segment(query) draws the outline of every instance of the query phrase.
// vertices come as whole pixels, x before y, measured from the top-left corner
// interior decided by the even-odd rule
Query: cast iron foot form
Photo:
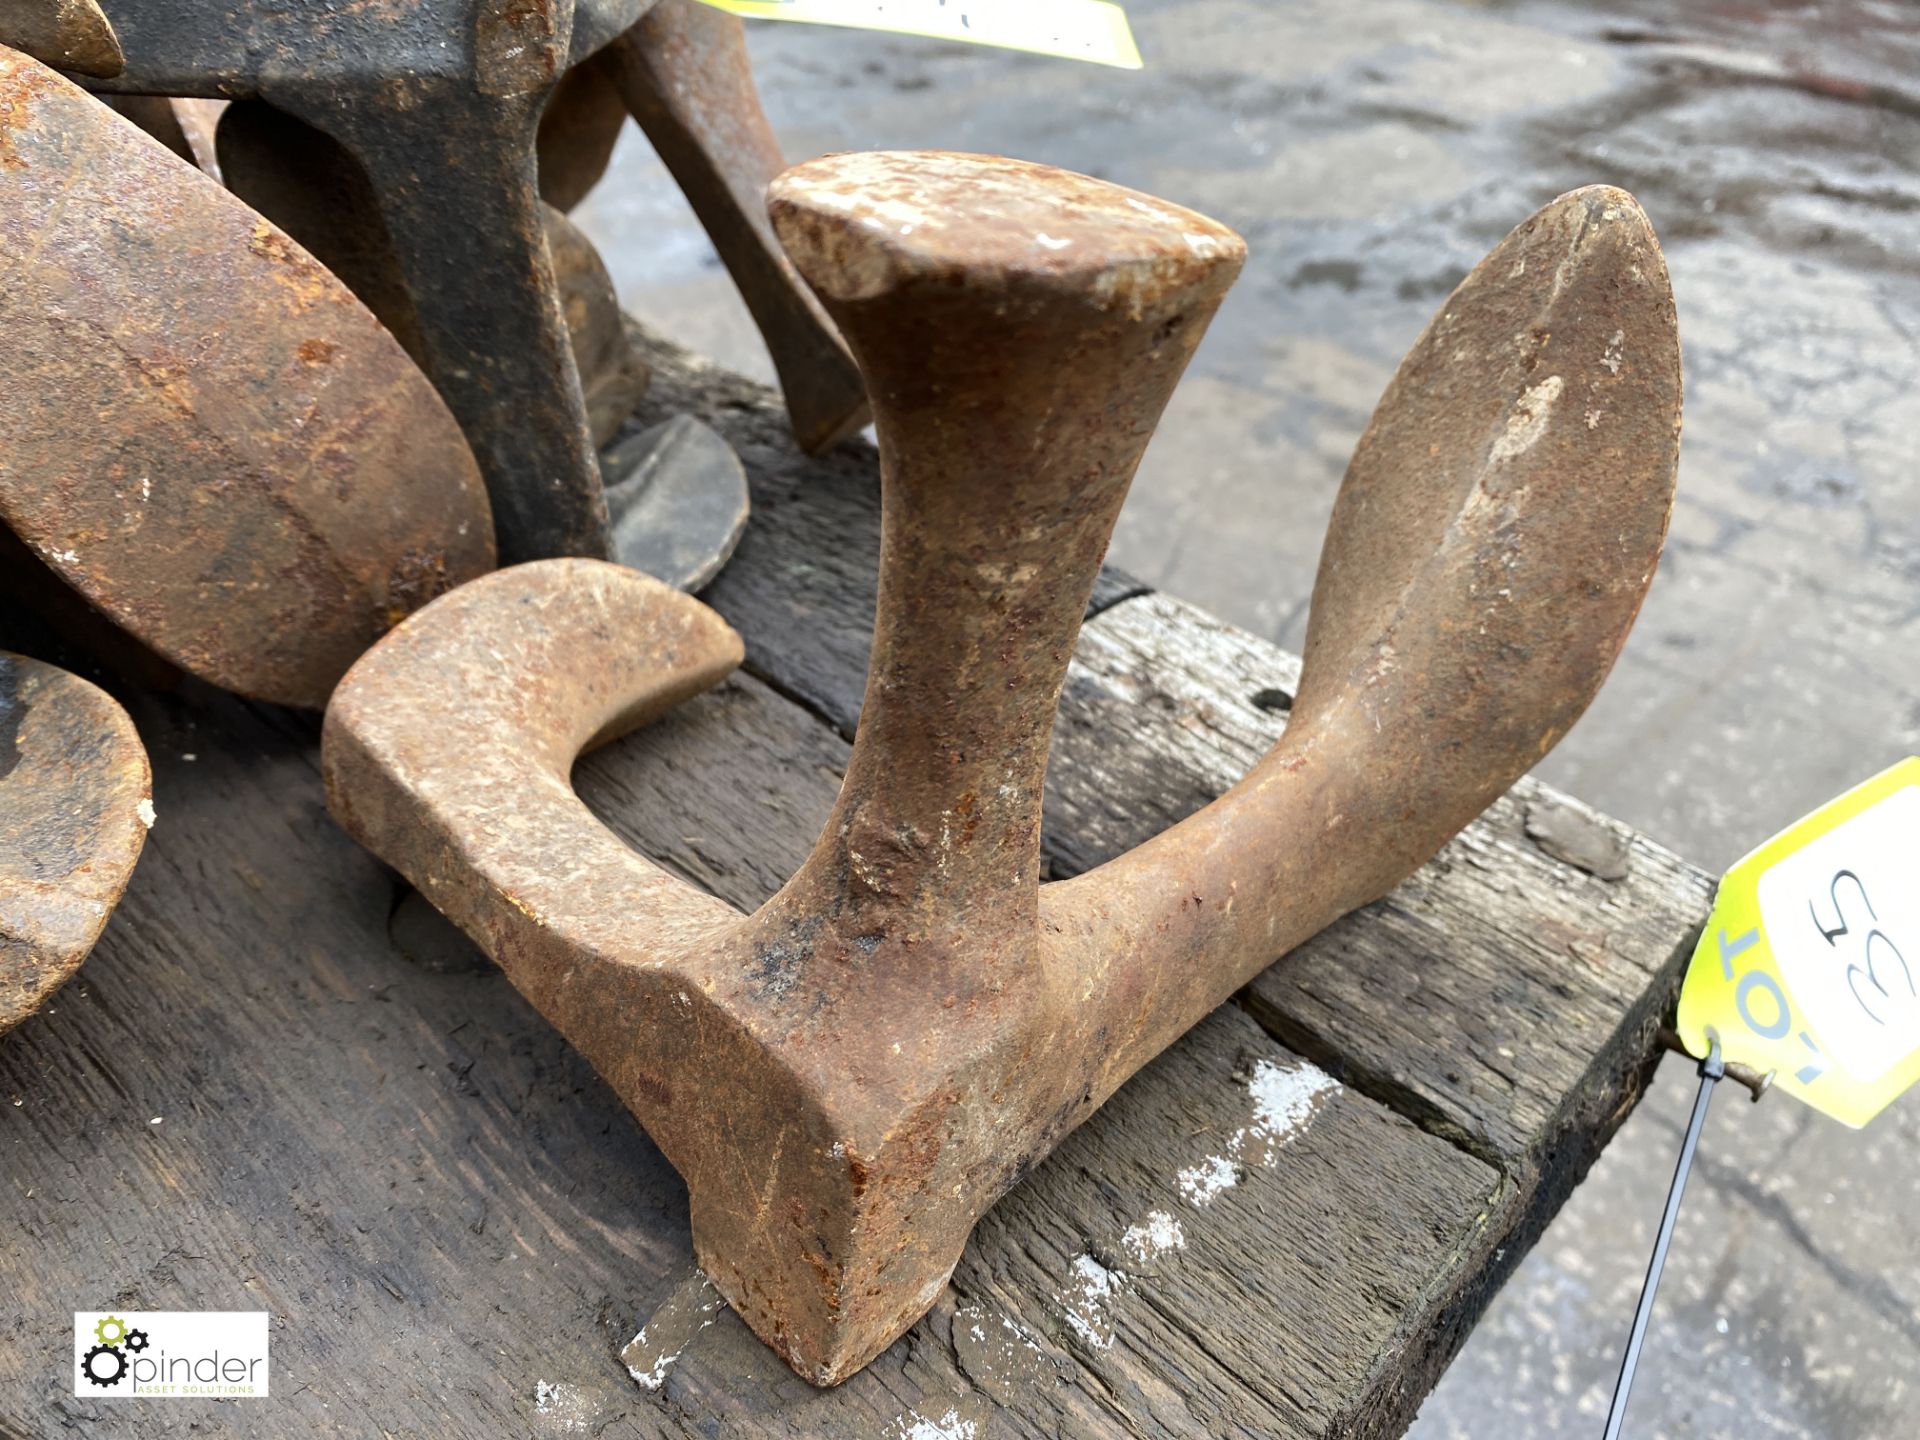
[[[0,838],[0,1036],[32,1014],[75,971],[91,950],[124,891],[153,819],[149,762],[131,719],[116,701],[85,680],[43,662],[0,651]]]
[[[25,559],[0,535],[0,589],[70,587],[102,615],[184,670],[257,699],[320,709],[350,662],[401,618],[440,593],[494,567],[494,537],[480,472],[446,405],[348,289],[279,231],[165,146],[45,66],[0,46],[0,520],[36,559]]]
[[[112,25],[94,0],[0,0],[0,42],[48,65],[91,77],[108,78],[120,74],[126,63]]]
[[[462,586],[401,626],[356,664],[326,716],[323,763],[332,813],[480,943],[622,1097],[687,1181],[698,1262],[753,1330],[815,1384],[845,1380],[930,1308],[981,1214],[1137,1069],[1289,948],[1404,879],[1547,752],[1588,704],[1624,641],[1657,562],[1673,494],[1681,388],[1674,306],[1654,234],[1631,196],[1602,187],[1565,195],[1514,231],[1460,286],[1406,359],[1356,449],[1325,542],[1298,696],[1284,737],[1229,794],[1145,845],[1076,879],[1039,885],[1041,806],[1050,729],[1084,607],[1132,474],[1170,392],[1245,255],[1238,236],[1196,213],[1096,180],[1010,160],[935,153],[842,155],[792,168],[771,187],[774,228],[858,356],[876,408],[884,495],[877,623],[863,712],[837,807],[801,871],[758,912],[744,917],[630,851],[570,791],[574,757],[718,681],[742,658],[741,642],[711,610],[640,576],[582,560],[527,565]]]

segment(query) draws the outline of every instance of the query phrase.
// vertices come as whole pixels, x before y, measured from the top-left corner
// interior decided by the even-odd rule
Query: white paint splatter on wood
[[[1156,1210],[1149,1212],[1145,1220],[1129,1228],[1122,1236],[1121,1247],[1137,1263],[1146,1264],[1167,1253],[1185,1248],[1185,1237],[1179,1222],[1168,1212]]]
[[[957,1309],[952,1330],[954,1349],[963,1374],[998,1398],[1018,1393],[1053,1374],[1044,1353],[1029,1333],[1004,1312],[976,1301]]]
[[[562,1383],[552,1383],[542,1380],[535,1384],[535,1411],[560,1430],[570,1432],[585,1431],[598,1414],[598,1406],[576,1386]]]
[[[1338,1086],[1329,1075],[1304,1061],[1294,1066],[1283,1066],[1264,1059],[1257,1062],[1248,1086],[1255,1107],[1253,1129],[1262,1137],[1281,1140],[1291,1139],[1308,1124],[1325,1096]]]
[[[1068,1286],[1059,1297],[1064,1317],[1075,1334],[1093,1349],[1104,1350],[1113,1346],[1114,1332],[1109,1307],[1125,1283],[1125,1276],[1102,1265],[1089,1254],[1082,1254],[1074,1260]]]
[[[713,1324],[726,1305],[723,1298],[702,1270],[695,1269],[660,1307],[621,1352],[621,1358],[633,1379],[646,1390],[655,1391],[664,1385],[672,1367],[698,1334]]]
[[[1238,1182],[1238,1166],[1226,1156],[1211,1156],[1195,1165],[1182,1169],[1176,1178],[1181,1194],[1195,1207],[1204,1207]],[[1237,1132],[1233,1138],[1236,1143],[1243,1132]],[[1237,1150],[1237,1144],[1229,1147]]]
[[[1279,1152],[1303,1130],[1324,1101],[1339,1089],[1338,1083],[1316,1067],[1302,1060],[1286,1066],[1264,1059],[1257,1062],[1247,1087],[1253,1104],[1252,1120],[1229,1135],[1223,1154],[1212,1155],[1178,1173],[1175,1181],[1183,1197],[1195,1208],[1205,1208],[1226,1191],[1234,1187],[1247,1169],[1270,1166]]]
[[[1245,1085],[1252,1112],[1247,1122],[1230,1133],[1222,1154],[1211,1155],[1177,1172],[1175,1184],[1190,1207],[1200,1211],[1237,1184],[1248,1170],[1271,1167],[1280,1152],[1305,1130],[1319,1110],[1342,1087],[1328,1075],[1303,1059],[1284,1063],[1258,1059]],[[1107,1350],[1114,1344],[1113,1303],[1137,1278],[1131,1270],[1109,1268],[1088,1253],[1073,1260],[1065,1287],[1054,1298],[1071,1332],[1092,1349]],[[1139,1275],[1152,1276],[1156,1262],[1186,1247],[1186,1236],[1179,1221],[1168,1211],[1152,1210],[1120,1236],[1119,1249],[1124,1259],[1140,1267]],[[985,1339],[976,1320],[972,1338]],[[966,1312],[960,1312],[955,1325],[966,1323]]]
[[[883,1440],[974,1440],[979,1432],[978,1421],[962,1413],[959,1406],[949,1405],[937,1414],[923,1415],[916,1409],[896,1418],[883,1433]]]

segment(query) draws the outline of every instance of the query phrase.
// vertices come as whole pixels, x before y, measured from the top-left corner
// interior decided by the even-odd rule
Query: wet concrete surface
[[[1453,284],[1504,232],[1556,192],[1599,180],[1638,194],[1666,243],[1680,310],[1688,389],[1679,497],[1666,557],[1632,641],[1599,701],[1540,772],[1710,868],[1722,868],[1785,823],[1920,745],[1920,5],[1911,3],[1465,4],[1426,0],[1136,0],[1128,5],[1148,68],[1137,75],[933,42],[802,26],[756,25],[750,39],[765,98],[791,158],[850,148],[936,147],[1013,154],[1101,175],[1198,208],[1241,229],[1253,252],[1150,449],[1115,541],[1114,559],[1150,582],[1297,649],[1324,524],[1351,446],[1394,366]],[[1777,1098],[1752,1108],[1732,1089],[1717,1098],[1636,1395],[1629,1435],[1897,1440],[1920,1431],[1920,1096],[1856,1135]],[[1419,1440],[1597,1434],[1692,1089],[1691,1070],[1677,1060],[1494,1306],[1413,1427]],[[575,215],[602,247],[629,308],[738,368],[771,377],[748,318],[665,172],[630,129],[608,179]]]

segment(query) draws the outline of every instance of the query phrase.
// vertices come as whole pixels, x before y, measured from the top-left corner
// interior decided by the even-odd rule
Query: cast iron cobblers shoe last
[[[574,756],[721,678],[740,657],[739,639],[700,603],[604,565],[540,564],[485,578],[438,601],[373,649],[343,682],[328,713],[323,762],[333,814],[480,943],[619,1093],[688,1182],[698,1262],[747,1323],[809,1381],[829,1385],[857,1371],[934,1303],[980,1214],[1142,1065],[1294,944],[1392,888],[1542,757],[1588,704],[1622,644],[1655,567],[1672,499],[1681,385],[1673,305],[1654,235],[1630,196],[1603,188],[1563,196],[1517,229],[1457,290],[1402,366],[1356,451],[1327,536],[1298,696],[1286,734],[1237,787],[1160,837],[1076,879],[1040,886],[1040,824],[1049,732],[1085,604],[1131,477],[1169,395],[1245,255],[1238,236],[1202,216],[1101,181],[1016,161],[936,153],[839,155],[793,168],[771,188],[774,228],[858,357],[876,411],[884,492],[878,611],[863,712],[837,807],[801,870],[760,911],[744,917],[626,848],[570,791]]]
[[[336,279],[262,218],[131,123],[34,60],[0,49],[0,375],[0,519],[67,585],[165,659],[213,683],[259,699],[320,709],[349,663],[396,622],[448,588],[493,568],[493,535],[481,477],[450,413],[394,340]]]
[[[124,890],[154,820],[148,759],[131,720],[121,706],[97,687],[55,666],[0,651],[0,1036],[39,1009],[88,956]]]

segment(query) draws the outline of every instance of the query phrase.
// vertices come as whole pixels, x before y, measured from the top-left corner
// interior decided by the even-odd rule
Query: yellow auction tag
[[[1736,864],[1722,880],[1712,914],[1683,983],[1677,1023],[1682,1042],[1694,1055],[1707,1055],[1711,1029],[1726,1059],[1777,1072],[1775,1084],[1849,1126],[1861,1127],[1920,1077],[1920,758],[1908,758],[1780,833]]]
[[[831,25],[961,41],[1130,69],[1143,67],[1123,9],[1107,0],[705,0],[718,8],[745,17]]]

